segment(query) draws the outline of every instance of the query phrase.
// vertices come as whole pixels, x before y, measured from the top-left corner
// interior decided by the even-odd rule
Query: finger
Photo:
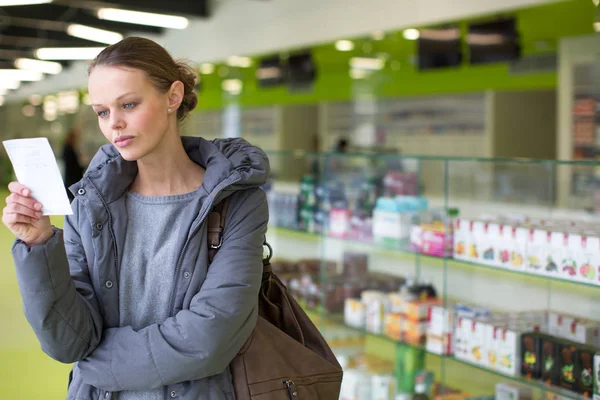
[[[19,214],[14,214],[10,213],[10,214],[5,213],[2,218],[3,223],[8,226],[13,225],[19,223],[30,224],[34,224],[36,223],[38,219],[37,218],[33,218],[25,215]]]
[[[11,203],[7,205],[6,209],[6,213],[9,214],[19,214],[26,215],[33,218],[38,218],[42,216],[42,212],[32,209],[21,204],[15,203]]]
[[[6,203],[7,205],[16,203],[24,206],[36,211],[42,210],[42,204],[38,202],[34,199],[29,197],[24,197],[15,193],[11,193],[6,199]]]
[[[31,195],[31,191],[26,187],[18,182],[10,182],[8,186],[9,189],[12,193],[16,193],[25,196],[29,196]]]

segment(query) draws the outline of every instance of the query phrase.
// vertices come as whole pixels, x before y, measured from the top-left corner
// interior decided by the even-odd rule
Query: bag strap
[[[207,235],[208,247],[209,264],[211,263],[222,244],[227,210],[229,201],[229,197],[226,197],[224,200],[217,204],[209,214],[208,219],[208,231]],[[267,246],[269,253],[267,257],[263,259],[263,274],[270,274],[272,271],[270,263],[273,253],[272,247],[268,243],[265,237],[264,246]]]
[[[208,246],[209,263],[212,263],[214,257],[221,246],[223,241],[223,233],[225,225],[226,216],[229,200],[229,196],[213,207],[215,208],[209,213],[208,220],[208,230],[207,234]]]

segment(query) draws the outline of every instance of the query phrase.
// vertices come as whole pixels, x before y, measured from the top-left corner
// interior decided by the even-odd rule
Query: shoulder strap
[[[213,208],[208,217],[208,230],[207,234],[208,246],[209,263],[212,263],[214,257],[221,246],[222,245],[227,209],[229,201],[229,196],[213,207]]]

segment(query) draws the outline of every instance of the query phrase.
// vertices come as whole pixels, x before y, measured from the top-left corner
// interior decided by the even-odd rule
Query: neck
[[[191,192],[197,189],[202,184],[204,175],[204,169],[189,158],[184,148],[178,133],[176,131],[175,134],[167,135],[156,151],[137,161],[138,169],[138,173],[130,189],[145,196],[161,196],[183,194]]]

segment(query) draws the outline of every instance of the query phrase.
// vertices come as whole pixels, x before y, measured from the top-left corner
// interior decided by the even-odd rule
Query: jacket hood
[[[245,139],[238,138],[206,140],[200,137],[194,137],[182,136],[181,140],[189,157],[206,170],[203,185],[207,192],[211,193],[219,183],[231,177],[236,182],[226,188],[222,197],[234,191],[261,186],[266,183],[270,173],[270,167],[268,157],[261,149],[248,143]],[[137,162],[124,160],[112,144],[106,144],[100,148],[90,163],[81,181],[68,188],[76,195],[80,189],[92,188],[108,204],[120,198],[129,187],[137,175]]]

